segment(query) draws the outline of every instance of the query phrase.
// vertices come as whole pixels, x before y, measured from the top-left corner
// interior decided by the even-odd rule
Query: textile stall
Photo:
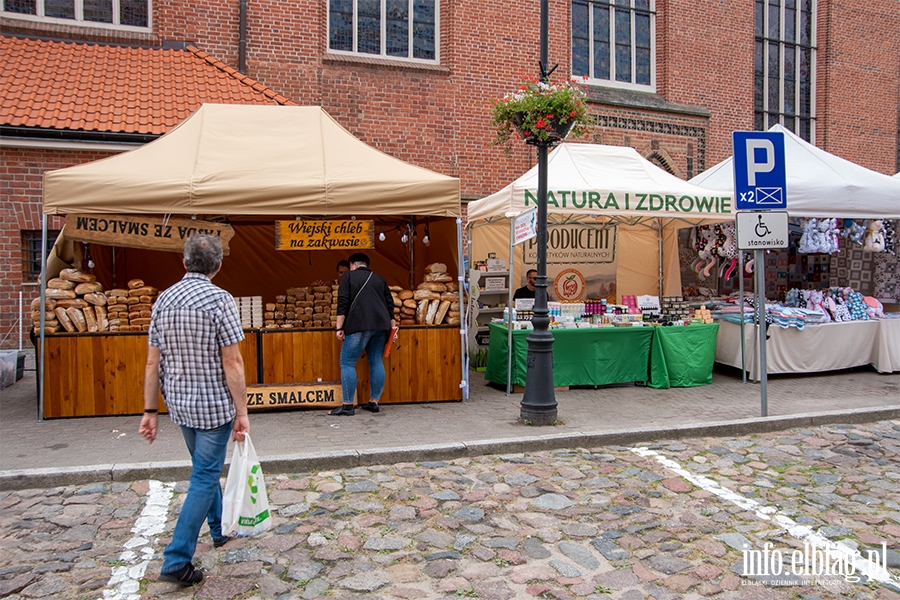
[[[304,269],[330,282],[336,260],[355,251],[351,245],[310,252],[275,246],[291,221],[324,223],[323,219],[338,217],[344,222],[366,221],[370,237],[380,230],[374,245],[363,245],[373,256],[373,269],[405,287],[423,279],[427,263],[447,262],[446,270],[461,273],[461,227],[458,180],[399,161],[359,141],[319,107],[219,105],[206,104],[155,142],[114,157],[44,174],[43,230],[46,241],[48,215],[67,215],[63,237],[94,240],[98,230],[117,226],[115,216],[131,224],[124,237],[145,239],[124,249],[114,243],[95,257],[99,276],[115,283],[143,275],[164,289],[182,277],[179,251],[191,229],[234,230],[217,284],[235,295],[269,295],[291,285],[293,274]],[[145,332],[46,333],[46,310],[40,310],[40,415],[44,417],[140,414],[147,340]],[[402,327],[399,346],[386,366],[385,402],[459,400],[466,393],[467,373],[463,365],[465,321],[455,326]],[[241,344],[248,384],[282,385],[295,382],[340,381],[337,355],[340,345],[330,327],[299,328],[288,325],[250,330]],[[39,308],[47,306],[47,281],[65,265],[55,259],[43,273]],[[366,401],[367,368],[360,364],[359,402]],[[311,266],[322,255],[327,268]],[[161,248],[164,236],[177,238]],[[453,272],[443,274],[448,282],[457,278]],[[385,241],[384,229],[393,233],[392,239]]]
[[[862,252],[865,229],[861,223],[888,223],[900,217],[900,178],[880,174],[833,155],[808,143],[780,125],[775,125],[769,131],[782,133],[784,137],[787,184],[787,212],[791,218],[800,218],[804,232],[798,252],[854,256]],[[883,373],[900,370],[896,357],[900,355],[900,336],[896,335],[898,321],[894,319],[873,319],[863,310],[848,310],[839,322],[806,325],[803,329],[769,326],[770,338],[767,344],[767,369],[769,373],[795,373],[833,370],[869,364]],[[741,368],[741,338],[739,325],[723,322],[718,333],[716,362]],[[690,181],[694,184],[734,190],[732,159],[728,158]],[[755,379],[758,375],[752,344],[747,343],[746,368]],[[804,288],[827,295],[836,288],[820,282],[805,282]],[[816,234],[816,218],[830,244],[813,244],[807,236]],[[771,301],[777,295],[785,295],[787,306],[794,306],[787,298],[797,294],[787,289],[773,289],[767,295]],[[774,271],[787,271],[783,265],[766,264],[767,282],[777,275]],[[826,320],[836,320],[818,298],[813,311],[824,315]],[[756,328],[750,326],[744,333],[749,343]],[[845,282],[838,287],[847,291]],[[859,292],[843,292],[855,296]],[[843,219],[843,228],[836,223]]]

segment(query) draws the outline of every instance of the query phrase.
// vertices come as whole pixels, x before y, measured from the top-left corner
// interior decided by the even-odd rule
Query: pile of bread
[[[134,279],[128,282],[128,289],[116,289],[105,291],[94,275],[75,269],[63,269],[56,278],[47,281],[46,298],[44,307],[45,333],[50,334],[60,332],[80,333],[87,332],[145,331],[149,330],[152,305],[158,294],[158,289],[145,285],[141,279]],[[32,317],[36,334],[39,330],[41,313],[40,298],[36,298],[32,303]]]
[[[307,287],[288,287],[285,295],[277,295],[274,303],[268,303],[264,306],[263,321],[263,328],[331,328],[335,326],[337,298],[337,285],[318,284]]]
[[[392,289],[394,297],[395,313],[400,325],[460,325],[459,285],[447,272],[447,266],[443,263],[433,263],[426,266],[424,280],[415,291],[403,290],[396,292]]]

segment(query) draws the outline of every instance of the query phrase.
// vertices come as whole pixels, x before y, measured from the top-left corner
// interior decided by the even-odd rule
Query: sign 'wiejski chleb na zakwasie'
[[[547,195],[548,206],[564,209],[604,212],[631,211],[643,211],[649,213],[682,213],[686,215],[729,214],[733,213],[732,196],[665,195],[634,192],[615,193],[592,190],[548,190]],[[525,189],[524,194],[524,204],[526,208],[537,205],[537,191]]]

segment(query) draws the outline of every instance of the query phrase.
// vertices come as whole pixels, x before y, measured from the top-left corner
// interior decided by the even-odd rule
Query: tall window
[[[755,49],[755,87],[754,100],[755,130],[765,130],[778,122],[805,140],[813,141],[815,133],[815,98],[814,94],[815,74],[815,0],[756,0]]]
[[[574,76],[587,76],[590,83],[655,91],[655,0],[573,0],[572,5],[572,70]]]
[[[61,22],[73,22],[92,25],[103,24],[117,26],[149,28],[150,0],[0,0],[2,12],[9,14],[26,15],[48,20],[57,20]]]
[[[21,232],[22,240],[22,279],[23,283],[34,282],[39,282],[41,274],[41,241],[42,235],[41,231],[35,231],[25,230]],[[47,244],[47,255],[48,257],[58,235],[60,231],[48,231]]]
[[[407,59],[433,62],[437,60],[437,46],[438,24],[437,20],[438,0],[328,0],[329,50],[334,51],[401,59]]]

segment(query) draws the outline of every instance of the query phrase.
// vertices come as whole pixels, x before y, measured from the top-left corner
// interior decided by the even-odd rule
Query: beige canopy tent
[[[90,163],[47,172],[43,184],[43,249],[47,247],[47,215],[94,213],[278,217],[340,215],[414,216],[456,218],[456,255],[461,262],[462,244],[459,180],[421,168],[386,155],[354,137],[319,106],[203,105],[184,121],[156,141],[122,154]],[[44,301],[48,269],[44,269],[40,301]],[[44,316],[41,312],[41,342],[44,336]],[[462,373],[467,398],[467,368]],[[461,339],[466,339],[463,322]],[[43,416],[43,396],[39,413]],[[44,373],[41,368],[41,391]]]
[[[550,224],[577,223],[601,227],[617,226],[616,244],[617,248],[616,280],[618,294],[682,295],[677,245],[677,230],[686,226],[734,220],[733,192],[708,189],[681,180],[645,159],[634,148],[565,142],[553,150],[548,157],[548,220]],[[483,256],[490,250],[500,257],[508,257],[509,226],[500,221],[536,205],[538,170],[537,165],[503,189],[468,205],[468,219],[472,232],[470,236],[473,256]],[[516,253],[516,272],[524,273],[521,256]]]
[[[367,214],[460,217],[458,179],[428,171],[386,155],[355,138],[320,107],[228,105],[206,104],[158,140],[126,153],[95,162],[45,173],[43,207],[44,214],[86,213],[163,214],[197,214],[214,215]]]

